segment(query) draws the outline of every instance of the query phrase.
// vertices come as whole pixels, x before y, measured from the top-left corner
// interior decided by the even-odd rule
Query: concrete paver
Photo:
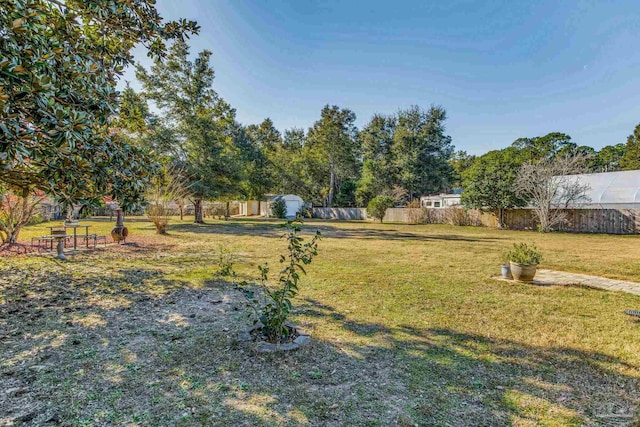
[[[577,284],[597,288],[608,290],[628,292],[636,295],[640,295],[640,283],[610,279],[601,277],[582,274],[564,272],[542,269],[538,269],[533,283],[540,285],[573,285]]]

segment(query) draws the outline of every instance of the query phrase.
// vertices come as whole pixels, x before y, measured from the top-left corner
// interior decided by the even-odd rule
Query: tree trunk
[[[540,223],[540,231],[546,233],[551,231],[550,221],[551,203],[545,204],[543,208],[539,209],[538,212]]]
[[[204,224],[203,217],[203,204],[202,199],[198,199],[194,201],[194,212],[195,218],[194,223],[200,224]]]
[[[259,198],[258,201],[258,208],[257,215],[260,216],[261,216],[261,202]]]
[[[17,240],[21,227],[19,226],[11,230],[3,230],[3,231],[6,236],[7,237],[3,236],[2,244],[7,244],[11,245],[17,243]]]
[[[183,207],[181,204],[179,207],[180,217],[181,222],[183,219]]]
[[[226,203],[225,216],[225,220],[229,218],[230,216],[230,202],[227,201]]]
[[[330,185],[329,192],[327,198],[327,207],[333,207],[334,194],[335,182],[335,168],[333,156],[331,156],[330,159]]]
[[[22,227],[22,224],[20,224],[16,226],[11,234],[8,239],[8,243],[10,244],[14,244],[17,243],[18,237]]]
[[[500,208],[497,213],[498,228],[502,230],[505,226],[504,225],[504,209]]]

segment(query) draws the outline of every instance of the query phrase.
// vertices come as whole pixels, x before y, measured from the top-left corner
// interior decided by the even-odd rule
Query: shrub
[[[500,261],[501,265],[508,265],[510,262],[509,255],[511,251],[509,250],[505,250],[500,256]]]
[[[286,218],[287,214],[287,210],[286,203],[283,198],[278,198],[271,202],[271,215],[276,218],[280,218],[282,219]]]
[[[154,225],[157,234],[167,234],[167,228],[171,215],[175,212],[172,206],[174,200],[185,197],[188,191],[187,191],[181,171],[170,169],[164,169],[161,174],[153,178],[152,182],[147,191],[146,197],[148,204],[146,211],[148,217]]]
[[[37,213],[33,215],[33,216],[29,221],[27,225],[35,225],[40,224],[44,222],[48,221],[41,213]]]
[[[408,203],[406,207],[409,208],[419,208],[423,207],[421,205],[420,199],[415,199]]]
[[[16,193],[9,189],[2,187],[0,182],[0,243],[5,244],[12,244],[16,243],[21,229],[30,222],[33,216],[37,213],[37,209],[44,197],[43,193],[29,192],[24,190],[20,193]]]
[[[407,205],[407,219],[408,223],[412,224],[416,224],[423,223],[425,219],[426,210],[421,207],[420,199],[415,199]]]
[[[387,209],[394,207],[394,199],[389,196],[377,196],[370,201],[367,207],[367,215],[377,219],[382,223],[384,217]]]
[[[536,248],[535,244],[528,245],[525,243],[518,243],[513,245],[513,246],[510,250],[506,252],[504,256],[508,261],[520,264],[538,264],[542,261],[542,256],[540,252]]]
[[[427,211],[425,208],[407,208],[407,217],[408,223],[413,224],[419,224],[424,223],[426,219]]]
[[[228,277],[233,275],[233,266],[235,262],[236,257],[234,253],[223,245],[220,245],[218,249],[218,270],[217,274],[223,277]]]
[[[479,217],[476,212],[471,211],[463,208],[455,207],[452,207],[444,209],[445,213],[446,222],[452,225],[459,226],[480,226],[481,222]]]
[[[304,206],[302,206],[296,214],[296,218],[312,218],[312,209],[308,207]]]
[[[427,224],[441,224],[445,223],[443,211],[442,209],[426,208],[425,209],[423,221]]]
[[[252,313],[254,324],[261,323],[263,335],[271,342],[280,343],[288,338],[291,331],[285,324],[289,318],[292,307],[291,299],[297,295],[300,278],[300,273],[307,274],[302,265],[308,265],[317,254],[318,241],[321,237],[319,230],[309,242],[303,243],[303,238],[299,236],[302,221],[296,220],[286,222],[283,226],[287,231],[284,237],[288,243],[288,254],[280,256],[280,263],[286,265],[279,271],[278,287],[274,289],[268,285],[269,268],[267,264],[259,265],[260,277],[260,288],[263,290],[263,303],[253,290],[249,289],[249,284],[246,280],[239,283],[235,281],[236,274],[232,272],[236,286],[243,294]]]

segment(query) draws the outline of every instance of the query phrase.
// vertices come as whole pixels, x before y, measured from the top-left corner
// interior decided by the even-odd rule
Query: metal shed
[[[286,214],[286,218],[295,218],[297,213],[299,212],[304,205],[304,202],[302,198],[296,195],[292,194],[287,194],[283,195],[273,195],[269,197],[266,204],[266,208],[263,212],[263,215],[267,216],[271,216],[271,203],[278,199],[283,199],[285,202],[287,210]]]

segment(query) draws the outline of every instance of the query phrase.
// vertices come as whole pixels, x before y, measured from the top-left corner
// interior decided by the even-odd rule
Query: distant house
[[[58,220],[64,218],[64,213],[62,210],[62,206],[53,199],[48,197],[41,202],[39,207],[42,218],[46,220]]]
[[[420,203],[421,207],[426,208],[443,208],[456,207],[461,204],[461,195],[459,191],[457,194],[447,194],[443,193],[436,195],[428,196],[424,196],[420,198]]]

